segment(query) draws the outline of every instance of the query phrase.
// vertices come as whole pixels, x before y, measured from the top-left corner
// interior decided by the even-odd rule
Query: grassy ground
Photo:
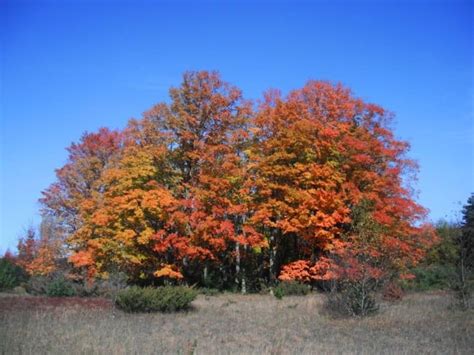
[[[223,295],[212,297],[199,296],[191,312],[175,314],[126,314],[113,309],[108,301],[99,299],[49,299],[37,297],[0,297],[0,354],[80,353],[85,354],[100,353],[127,354],[170,353],[191,354],[236,353],[299,354],[368,353],[373,354],[394,353],[398,354],[427,353],[452,354],[474,354],[474,311],[465,312],[449,309],[453,301],[447,292],[410,294],[403,301],[389,305],[383,303],[379,314],[365,319],[335,319],[328,316],[322,308],[323,296],[315,294],[304,297],[287,297],[280,301],[271,296],[251,295]]]

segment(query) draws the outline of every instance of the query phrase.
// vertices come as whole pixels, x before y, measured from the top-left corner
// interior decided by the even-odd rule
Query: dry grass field
[[[271,296],[226,294],[212,297],[200,296],[194,303],[194,309],[186,313],[170,314],[126,314],[113,308],[108,300],[96,299],[52,299],[33,297],[3,295],[0,299],[0,354],[100,354],[149,354],[153,353],[196,354],[232,353],[241,354],[324,354],[345,353],[390,354],[474,354],[474,311],[465,312],[449,309],[453,301],[449,293],[435,292],[408,295],[404,300],[394,304],[382,304],[379,314],[365,319],[335,319],[326,314],[323,308],[323,296],[316,294],[304,297],[287,297],[280,301]]]

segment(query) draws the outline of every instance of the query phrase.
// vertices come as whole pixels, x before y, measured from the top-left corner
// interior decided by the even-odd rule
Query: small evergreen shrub
[[[154,288],[150,287],[144,288],[134,286],[129,288],[119,291],[116,298],[116,305],[121,309],[127,312],[174,312],[189,309],[191,302],[197,297],[197,292],[191,288],[180,286],[169,286]]]
[[[300,283],[296,281],[283,281],[276,286],[273,291],[275,296],[279,299],[285,296],[302,296],[307,295],[310,291],[309,287],[305,284]]]
[[[22,268],[6,258],[0,258],[0,291],[9,290],[14,288],[19,285],[27,279],[27,276],[25,272]]]
[[[73,283],[67,280],[64,277],[60,276],[51,280],[46,287],[46,295],[50,297],[71,297],[76,295],[76,290]]]

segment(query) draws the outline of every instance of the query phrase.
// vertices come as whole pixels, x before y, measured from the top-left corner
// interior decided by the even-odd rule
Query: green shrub
[[[27,279],[27,276],[24,270],[19,266],[14,263],[10,260],[6,258],[0,258],[0,291],[13,289],[15,287],[19,285]]]
[[[60,276],[51,280],[47,286],[46,291],[46,295],[50,297],[71,297],[76,295],[76,291],[74,286],[72,282],[67,280],[64,277]]]
[[[283,289],[280,287],[276,287],[273,291],[273,295],[278,299],[282,299],[284,295]]]
[[[302,296],[306,295],[311,291],[307,285],[294,281],[283,281],[276,286],[273,291],[275,296],[279,299],[285,296]]]
[[[135,286],[119,291],[116,298],[116,305],[121,309],[127,312],[174,312],[187,309],[189,308],[191,303],[197,296],[197,292],[191,288],[179,286],[169,286],[154,288],[149,287],[143,288]]]

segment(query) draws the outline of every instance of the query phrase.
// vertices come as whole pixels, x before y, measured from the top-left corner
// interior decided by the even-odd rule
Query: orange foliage
[[[163,278],[177,279],[181,279],[184,277],[183,276],[180,272],[173,270],[173,266],[171,265],[163,265],[163,267],[153,273],[155,277],[160,278],[165,277]]]
[[[56,262],[59,255],[60,245],[54,240],[43,235],[37,238],[34,230],[31,227],[27,232],[25,238],[20,238],[18,245],[18,255],[15,259],[15,262],[25,270],[29,275],[47,275],[56,270]]]

